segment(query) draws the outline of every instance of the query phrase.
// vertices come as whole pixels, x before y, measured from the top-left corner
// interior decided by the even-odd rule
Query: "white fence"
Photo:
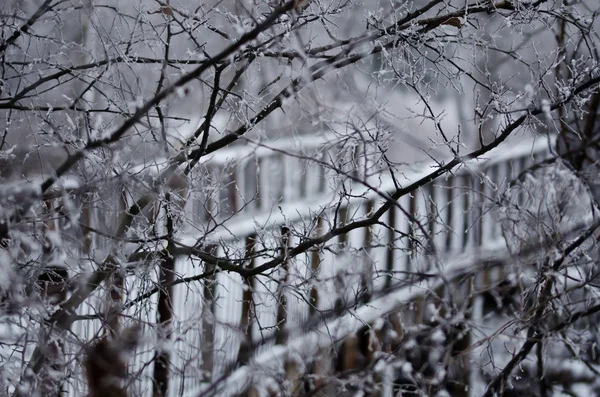
[[[384,215],[383,224],[354,230],[338,237],[324,250],[314,250],[287,261],[272,271],[244,281],[238,274],[222,271],[200,282],[180,283],[173,288],[174,325],[171,339],[157,342],[155,333],[150,333],[132,361],[132,372],[140,374],[139,381],[130,387],[141,395],[151,395],[154,348],[159,344],[170,352],[174,372],[169,388],[171,396],[192,395],[217,378],[235,362],[243,363],[254,357],[257,363],[285,362],[284,356],[305,344],[306,352],[316,352],[320,346],[354,332],[359,325],[369,322],[410,296],[386,296],[384,292],[401,282],[407,271],[424,270],[433,264],[431,257],[445,258],[488,246],[495,249],[503,237],[494,211],[489,209],[489,197],[495,197],[510,180],[531,165],[549,156],[548,142],[542,139],[535,141],[525,139],[517,145],[502,145],[481,159],[469,161],[452,174],[429,183],[412,195],[403,197]],[[329,229],[335,219],[338,225],[365,217],[384,202],[384,197],[365,185],[377,187],[379,192],[392,192],[396,184],[385,169],[375,173],[356,147],[344,148],[326,135],[319,138],[289,140],[265,147],[251,147],[222,152],[204,162],[199,172],[204,173],[197,183],[212,179],[211,187],[218,181],[219,189],[202,189],[197,184],[184,207],[194,222],[177,236],[186,246],[195,245],[201,237],[204,247],[212,247],[215,255],[233,260],[255,252],[272,252],[273,258],[281,254],[277,249],[282,243],[293,246],[300,242],[298,235],[318,235]],[[364,322],[345,326],[332,333],[319,318],[319,313],[352,303],[359,306],[351,317],[364,316]],[[341,184],[337,171],[326,167],[318,161],[328,162],[336,158],[340,169],[351,172],[353,179],[368,182],[345,184],[354,198],[336,206]],[[156,323],[156,293],[145,304],[131,306],[124,315],[151,325]],[[204,274],[210,268],[200,261],[181,258],[176,262],[176,279]],[[407,185],[431,172],[435,164],[424,164],[396,173],[397,183]],[[72,331],[83,341],[92,339],[100,329],[101,320],[82,320],[75,323]],[[156,287],[155,275],[141,284],[138,277],[128,279],[126,301]],[[251,375],[239,370],[226,386],[238,391],[251,379]],[[79,315],[93,315],[103,310],[92,302],[79,310]],[[74,380],[69,386],[69,395],[83,395],[84,383]],[[266,254],[244,264],[249,268],[264,265]],[[249,343],[261,345],[249,357],[241,358]],[[284,347],[290,339],[296,339],[289,349]],[[226,395],[224,388],[212,395]]]

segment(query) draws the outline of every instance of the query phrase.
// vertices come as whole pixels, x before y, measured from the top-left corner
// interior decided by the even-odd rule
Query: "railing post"
[[[430,231],[434,244],[433,243],[434,248],[438,254],[446,253],[446,234],[448,233],[447,226],[448,222],[447,218],[448,214],[448,205],[446,188],[443,177],[438,181],[430,182]]]
[[[504,194],[508,186],[510,176],[509,169],[509,162],[503,162],[498,164],[497,179],[496,184],[498,188],[497,195]],[[494,214],[496,218],[494,234],[499,237],[503,236],[503,232],[502,225],[499,219],[499,214],[497,210]]]
[[[418,242],[418,238],[421,233],[419,231],[419,226],[417,222],[422,223],[419,219],[419,204],[423,204],[422,191],[419,189],[410,194],[410,198],[408,208],[408,216],[403,215],[406,219],[408,225],[407,240],[408,238],[407,247],[407,253],[406,258],[407,258],[405,270],[408,272],[415,271],[418,263],[418,250],[419,246]],[[427,208],[423,206],[420,208]]]
[[[484,167],[482,173],[483,183],[481,187],[482,197],[483,202],[482,207],[483,214],[482,221],[482,241],[484,244],[489,241],[494,241],[494,229],[495,223],[493,220],[493,212],[491,209],[494,205],[495,194],[494,185],[496,183],[497,165],[493,164],[488,167]]]
[[[281,246],[279,255],[284,260],[281,266],[283,274],[282,278],[279,280],[277,290],[277,314],[276,325],[277,327],[275,343],[280,344],[284,343],[287,339],[287,316],[289,315],[288,308],[288,304],[286,295],[287,291],[285,289],[287,285],[290,271],[290,261],[286,257],[290,242],[290,230],[285,226],[281,228],[281,237],[280,242]]]
[[[468,397],[475,397],[479,396],[484,392],[485,385],[482,380],[477,363],[478,362],[477,357],[474,351],[469,353],[470,359],[468,375],[469,384],[468,391]],[[483,316],[483,297],[476,292],[481,286],[480,278],[476,276],[473,280],[469,289],[469,293],[472,297],[472,300],[470,316],[470,322],[473,324],[480,324],[481,319]],[[469,344],[473,345],[479,341],[472,329],[469,333]]]
[[[361,252],[361,258],[364,260],[363,267],[361,274],[361,290],[363,290],[363,301],[366,302],[370,301],[373,293],[374,285],[374,278],[376,275],[374,262],[371,254],[373,251],[371,247],[374,241],[373,230],[374,226],[370,225],[365,228]],[[365,217],[369,216],[373,213],[375,204],[373,200],[369,200],[364,204],[365,210]]]
[[[483,204],[484,200],[481,194],[483,185],[481,179],[482,177],[479,171],[474,171],[474,173],[469,173],[470,178],[471,196],[471,202],[472,204],[469,212],[471,213],[470,226],[473,230],[473,234],[472,238],[473,248],[479,248],[482,244],[483,233],[482,226]]]
[[[202,310],[201,314],[202,328],[202,361],[201,365],[202,377],[202,382],[210,383],[213,379],[214,363],[215,333],[215,315],[216,303],[215,299],[216,289],[216,269],[214,265],[205,261],[204,264],[204,272],[210,275],[203,281],[202,294]],[[218,247],[213,245],[207,248],[207,252],[215,255]]]
[[[463,193],[461,199],[462,208],[461,213],[463,221],[461,226],[463,227],[461,231],[462,237],[462,251],[472,248],[473,244],[472,215],[471,213],[473,202],[472,192],[470,191],[472,183],[471,180],[471,176],[468,172],[464,172],[461,176],[459,184],[460,188]]]
[[[319,292],[318,288],[319,286],[318,281],[319,271],[321,266],[322,260],[320,252],[320,247],[314,247],[310,257],[311,267],[310,272],[311,285],[309,295],[309,320],[313,319],[319,308]],[[318,216],[315,221],[315,235],[320,236],[323,231],[323,220],[321,216]]]
[[[253,299],[253,286],[254,288],[253,278],[246,278],[243,280],[244,286],[242,300],[242,309],[240,321],[240,328],[244,335],[244,338],[241,343],[238,355],[238,362],[241,364],[247,364],[250,358],[253,339],[252,325],[251,323]],[[253,256],[255,251],[256,235],[248,236],[245,243],[245,255],[247,258]],[[251,270],[254,266],[254,259],[249,259],[247,269]]]
[[[400,210],[395,206],[392,206],[388,212],[388,219],[387,224],[389,228],[386,231],[387,240],[386,261],[386,272],[387,272],[384,286],[385,290],[389,290],[391,288],[394,277],[395,263],[394,250],[396,231],[395,233],[396,225],[396,212]]]

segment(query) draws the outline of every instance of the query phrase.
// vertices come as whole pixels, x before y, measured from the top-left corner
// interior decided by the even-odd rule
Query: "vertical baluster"
[[[406,195],[397,200],[397,205],[393,205],[387,213],[387,223],[388,227],[384,234],[387,247],[387,252],[385,260],[386,270],[388,273],[385,284],[386,289],[391,287],[396,281],[406,278],[406,272],[410,270],[412,251],[414,245],[412,227],[412,223],[405,213],[409,214],[413,211],[415,206],[414,196]]]
[[[387,224],[388,228],[385,233],[387,250],[386,255],[386,264],[385,264],[387,273],[385,282],[384,287],[386,290],[391,288],[393,284],[395,277],[394,273],[396,261],[395,260],[396,252],[395,247],[396,233],[395,231],[397,227],[396,224],[396,211],[400,211],[396,206],[392,206],[387,214]]]
[[[246,364],[249,362],[251,353],[250,349],[253,341],[252,325],[253,317],[253,298],[254,278],[247,278],[243,280],[242,303],[242,309],[240,319],[240,329],[245,334],[241,343],[237,359],[238,363],[242,364]],[[247,236],[245,243],[245,257],[249,258],[254,256],[255,248],[256,236]],[[247,269],[251,270],[254,266],[254,259],[250,259],[248,262]]]
[[[471,356],[470,363],[472,370],[468,371],[469,383],[468,396],[471,397],[481,396],[485,390],[484,391],[486,383],[481,377],[478,363],[481,357],[478,353],[479,349],[474,349],[468,354]],[[483,298],[481,294],[477,294],[472,300],[470,315],[470,322],[473,324],[478,325],[482,324],[482,319],[485,313],[483,313]],[[482,287],[481,279],[481,275],[476,275],[470,285],[469,292],[471,295],[476,292]],[[469,334],[470,344],[473,345],[479,341],[480,335],[472,330]]]
[[[277,318],[276,323],[278,329],[275,342],[277,344],[282,344],[287,341],[288,333],[288,321],[290,316],[289,307],[290,306],[288,290],[288,284],[290,277],[290,260],[286,258],[280,266],[281,277],[278,281],[277,296]],[[286,227],[282,227],[278,246],[280,247],[278,255],[280,257],[285,258],[291,243],[290,239],[291,235],[290,230]]]
[[[239,167],[239,163],[237,162],[231,164],[230,168],[231,176],[231,182],[228,188],[228,196],[230,203],[232,214],[237,214],[241,207],[239,194],[240,180],[242,176],[242,173]]]
[[[191,217],[191,221],[196,225],[201,225],[206,222],[205,193],[206,181],[204,175],[204,169],[203,165],[199,165],[191,175],[190,180],[190,198],[188,201]]]
[[[340,311],[344,310],[348,303],[354,296],[351,292],[353,278],[344,274],[349,273],[354,270],[353,265],[355,262],[355,258],[352,258],[352,253],[350,248],[351,242],[349,233],[343,233],[338,236],[336,249],[337,253],[334,264],[335,284],[338,292],[335,304],[336,310]],[[337,211],[337,227],[342,227],[347,224],[354,208],[347,203],[344,203]]]
[[[461,174],[459,182],[459,187],[462,193],[462,198],[461,202],[462,206],[463,230],[462,228],[463,238],[463,246],[462,250],[463,252],[473,247],[475,234],[472,227],[473,223],[473,195],[471,191],[473,183],[472,178],[472,174],[469,172],[465,172]]]
[[[310,159],[314,159],[316,161],[305,161],[307,173],[306,182],[307,185],[306,190],[307,197],[312,197],[321,195],[327,192],[328,186],[327,180],[328,174],[327,170],[321,163],[327,160],[324,152],[315,148],[310,151],[312,152],[308,155]]]
[[[308,254],[301,259],[297,257],[289,258],[282,263],[280,270],[283,274],[279,282],[277,294],[278,298],[277,324],[279,331],[276,336],[275,344],[285,344],[289,338],[294,338],[296,333],[303,334],[302,326],[307,323],[308,307],[299,295],[309,295],[309,286],[305,284]],[[288,393],[293,395],[299,391],[304,369],[293,358],[289,358],[284,365]],[[288,227],[282,226],[280,237],[280,249],[279,256],[285,258],[290,247],[296,245],[300,242],[299,238],[293,235]],[[298,287],[302,290],[294,290]],[[304,287],[308,290],[303,291]]]
[[[269,185],[269,176],[268,159],[266,156],[262,156],[257,159],[257,174],[258,178],[257,187],[257,208],[261,211],[266,211],[269,207],[268,189]]]
[[[489,198],[489,203],[486,208],[487,212],[485,220],[486,226],[484,234],[489,241],[497,241],[500,236],[499,236],[497,224],[497,213],[499,206],[497,203],[499,187],[498,184],[500,164],[496,163],[489,167],[486,173],[488,178],[486,182],[486,191]]]
[[[199,268],[203,273],[210,274],[202,281],[202,288],[200,297],[201,301],[200,308],[201,306],[201,346],[201,359],[202,359],[200,379],[201,383],[211,383],[214,379],[214,368],[215,334],[216,327],[215,320],[216,312],[217,308],[216,303],[216,296],[217,284],[216,269],[213,264],[203,261],[203,266]],[[211,245],[206,248],[206,252],[215,255],[218,251],[217,245]]]
[[[362,179],[365,177],[364,168],[365,164],[364,160],[364,156],[362,148],[364,146],[360,143],[358,141],[352,149],[351,154],[351,164],[350,162],[351,170],[351,175],[355,178]]]
[[[348,218],[348,213],[349,211],[348,204],[344,203],[338,210],[336,215],[337,221],[336,227],[340,228],[346,225]],[[347,244],[348,238],[348,233],[343,233],[338,236],[339,249],[344,250]]]
[[[386,259],[388,250],[386,248],[388,231],[384,226],[377,224],[371,225],[365,233],[365,241],[368,237],[368,244],[369,248],[367,253],[368,257],[372,264],[372,286],[374,292],[380,291],[385,287],[386,279],[388,278],[387,273]],[[367,208],[369,216],[383,204],[383,200],[373,198],[368,201]]]
[[[483,247],[493,241],[491,235],[492,224],[490,221],[490,217],[492,202],[490,199],[493,191],[489,181],[494,168],[482,166],[482,172],[480,177],[478,189],[480,200],[480,218],[479,222],[480,232],[480,243]]]
[[[207,172],[206,177],[206,181],[208,188],[206,191],[205,209],[207,214],[207,224],[215,220],[218,215],[219,210],[218,205],[218,196],[220,180],[219,179],[219,171],[218,166],[214,165],[209,165],[206,170]]]
[[[297,170],[296,170],[299,179],[298,186],[296,193],[297,193],[297,197],[301,199],[307,197],[308,183],[309,183],[308,178],[308,172],[309,174],[308,165],[308,160],[297,160]]]
[[[322,160],[331,167],[322,167],[323,175],[323,193],[331,194],[336,187],[335,184],[335,179],[337,175],[335,169],[339,168],[339,162],[337,150],[337,145],[327,144],[325,147],[321,148],[321,152]]]
[[[374,233],[374,225],[369,225],[364,228],[364,240],[363,244],[362,249],[370,263],[371,275],[373,276],[374,268],[372,257],[373,246],[375,238]],[[364,217],[366,218],[370,217],[375,209],[375,199],[369,199],[363,203],[364,209]],[[371,277],[370,283],[372,281],[373,277]]]
[[[240,333],[234,330],[240,328],[240,321],[242,314],[242,306],[241,302],[243,299],[244,283],[241,277],[237,274],[218,272],[217,279],[215,297],[215,304],[219,309],[214,313],[215,327],[215,342],[213,376],[217,379],[232,361],[237,361],[241,343]],[[217,251],[216,255],[220,257],[239,258],[245,251],[244,242],[229,243],[226,247],[220,246]]]
[[[470,227],[472,230],[472,241],[473,247],[477,248],[481,247],[483,234],[482,224],[482,220],[484,199],[482,195],[480,194],[484,185],[482,181],[481,173],[478,170],[469,174],[470,178],[471,193],[470,194],[471,198],[470,223]]]
[[[310,300],[311,289],[309,280],[312,274],[312,254],[310,251],[291,259],[294,271],[294,282],[298,289],[298,294],[294,294],[290,291],[296,302],[297,312],[297,320],[293,323],[297,325],[303,334],[305,330],[304,328],[310,320],[311,309]],[[301,243],[302,239],[296,235],[292,235],[290,239],[290,246],[293,247]]]
[[[475,189],[479,187],[479,178],[474,174],[475,170],[470,170],[461,175],[462,184],[463,191],[465,195],[463,203],[464,204],[463,213],[465,228],[464,246],[463,250],[467,251],[478,246],[479,236],[479,229],[478,224],[480,216],[480,212],[479,208],[480,198],[478,197]]]
[[[368,234],[368,228],[360,228],[350,231],[348,238],[348,246],[347,251],[350,257],[351,271],[353,275],[348,283],[349,287],[352,291],[352,299],[356,298],[363,303],[369,300],[372,289],[372,264],[364,247],[366,246],[366,239],[370,238]],[[354,220],[363,219],[369,210],[365,202],[360,202],[350,207],[347,223],[353,222]]]
[[[465,231],[466,227],[465,216],[465,204],[464,202],[467,198],[468,193],[464,189],[463,181],[464,179],[461,173],[456,173],[449,181],[450,188],[449,192],[451,203],[451,214],[449,222],[451,230],[450,243],[450,250],[455,253],[462,252],[465,242]]]
[[[254,314],[256,321],[252,322],[252,334],[254,343],[259,343],[265,341],[269,341],[265,345],[260,347],[256,353],[260,353],[275,343],[270,339],[276,332],[277,327],[278,305],[278,281],[275,277],[260,275],[256,275],[253,290]],[[269,250],[273,250],[278,244],[275,236],[265,236],[258,237],[254,244],[254,248],[255,252],[265,252]],[[264,264],[269,260],[269,256],[258,255],[254,262],[254,266],[258,267]]]
[[[246,188],[248,183],[247,178],[249,177],[247,171],[248,165],[251,160],[244,158],[245,159],[240,159],[235,163],[236,181],[236,188],[237,202],[236,204],[238,213],[247,213],[248,210],[246,206],[247,199],[248,201]]]
[[[283,156],[281,153],[275,153],[259,158],[259,187],[260,207],[262,211],[271,211],[274,205],[279,204],[283,196]]]
[[[270,177],[271,179],[269,183],[270,187],[270,196],[273,204],[277,204],[281,203],[284,197],[284,186],[285,182],[284,177],[285,168],[284,159],[285,156],[281,153],[276,152],[269,157],[270,161]]]
[[[87,255],[91,255],[92,243],[92,234],[86,226],[91,227],[93,220],[93,212],[90,206],[90,193],[82,193],[81,197],[80,214],[81,232],[81,242],[80,246],[81,252]],[[70,227],[76,227],[74,224]]]
[[[351,165],[352,161],[351,160],[350,150],[345,143],[340,143],[335,146],[334,150],[334,154],[335,164],[340,174],[344,175],[347,173],[352,171]],[[341,182],[348,187],[348,181],[343,177]]]
[[[317,157],[320,161],[317,167],[317,171],[319,176],[318,189],[318,194],[323,194],[327,193],[328,185],[328,174],[327,170],[323,164],[327,159],[324,151],[320,151],[322,152],[318,152]]]
[[[437,229],[436,225],[437,207],[435,201],[435,185],[431,182],[421,188],[423,196],[422,200],[423,206],[423,216],[424,218],[423,223],[425,227],[425,230],[428,235],[426,242],[426,254],[428,255],[432,254],[432,250],[436,242],[436,235]]]
[[[333,251],[338,248],[335,246],[336,238],[335,238],[326,243],[327,249],[323,250],[319,272],[320,276],[319,279],[322,286],[319,292],[318,309],[321,310],[329,310],[333,308],[337,297],[337,290],[335,284],[336,255]],[[330,209],[322,219],[323,231],[325,233],[337,225],[333,224],[334,218],[334,211]]]
[[[94,228],[98,230],[103,231],[103,225],[98,218],[100,210],[99,210],[97,202],[99,198],[98,194],[94,192],[95,193],[89,193],[87,197],[88,200],[87,203],[89,210],[89,225]],[[93,252],[98,249],[99,238],[103,238],[99,234],[95,233],[90,233],[89,249],[90,255],[93,255]]]
[[[130,368],[130,373],[138,374],[132,388],[142,395],[152,393],[152,383],[153,371],[152,364],[155,358],[155,353],[156,343],[149,339],[143,339],[141,344],[136,348],[133,357],[129,362]],[[158,301],[158,295],[154,294],[145,301],[146,305],[134,305],[124,311],[123,316],[125,318],[135,319],[135,322],[142,325],[142,334],[156,336],[156,325]],[[156,269],[149,274],[147,279],[141,280],[135,277],[129,277],[125,280],[126,284],[126,301],[131,301],[147,291],[149,289],[158,284],[159,276],[158,269]],[[100,294],[98,294],[96,301],[100,300]]]
[[[198,333],[197,329],[187,332],[186,327],[191,322],[197,323],[199,319],[198,312],[186,310],[186,303],[190,307],[200,307],[201,303],[199,297],[201,290],[200,285],[179,285],[171,287],[172,291],[171,302],[172,317],[171,322],[171,333],[172,349],[170,349],[169,366],[169,375],[168,396],[178,396],[186,388],[196,386],[193,378],[198,378],[200,374],[189,371],[188,362],[195,361],[200,356],[194,347],[199,346]],[[174,274],[192,274],[194,268],[191,258],[175,258]]]
[[[446,232],[445,236],[444,249],[446,253],[454,251],[453,241],[454,242],[456,238],[455,221],[457,217],[456,205],[454,202],[454,196],[456,192],[454,186],[455,179],[454,175],[448,175],[444,185],[445,189],[445,199],[446,205],[445,218]]]
[[[296,165],[298,161],[294,156],[282,155],[283,191],[283,202],[287,202],[294,201],[296,198],[295,192],[297,188],[300,179],[295,176],[299,175],[297,173]]]
[[[519,157],[512,160],[512,175],[511,179],[517,188],[516,203],[519,207],[524,206],[526,198],[526,194],[523,188],[525,186],[521,182],[516,180],[518,176],[523,168],[524,161],[523,157]]]
[[[308,160],[303,161],[303,168],[305,172],[304,181],[303,179],[304,184],[303,188],[304,192],[306,198],[311,199],[316,195],[319,183],[318,176],[315,172],[316,170],[315,164],[311,160],[314,155],[313,149],[308,153]]]
[[[431,224],[429,216],[430,208],[428,189],[421,188],[414,192],[414,197],[411,203],[409,220],[411,224],[411,234],[414,240],[411,239],[411,262],[410,271],[420,271],[422,265],[420,262],[428,252],[430,247],[426,234],[431,235]]]
[[[217,184],[215,192],[215,206],[217,211],[214,217],[221,220],[226,218],[233,214],[232,207],[232,199],[230,191],[231,186],[233,182],[232,168],[228,165],[224,165],[216,169],[216,177],[215,179]]]
[[[434,183],[430,183],[430,228],[435,248],[439,254],[445,252],[446,240],[447,240],[446,236],[448,232],[446,225],[447,225],[448,209],[446,182],[444,176]]]
[[[253,156],[243,162],[243,173],[244,175],[243,180],[244,204],[246,207],[246,213],[250,214],[255,212],[259,208],[258,197],[259,185],[258,181],[259,177],[258,172],[258,160]]]
[[[310,285],[310,292],[309,301],[310,305],[309,310],[309,315],[311,319],[315,317],[320,304],[319,288],[320,286],[320,274],[319,269],[321,268],[321,264],[323,260],[320,250],[315,247],[310,256],[311,272],[309,276],[311,280]],[[315,221],[315,226],[316,224],[314,235],[319,236],[323,234],[323,219],[319,216]]]
[[[506,191],[508,187],[509,175],[509,162],[505,161],[498,164],[497,184],[498,188],[498,195],[501,199]],[[495,215],[497,220],[496,223],[496,232],[499,237],[503,235],[501,222],[499,220],[499,213],[500,207]]]
[[[404,257],[403,270],[407,272],[416,270],[416,263],[418,243],[418,235],[415,233],[418,227],[415,223],[414,220],[418,218],[418,192],[417,191],[405,196],[399,201],[404,212],[397,211],[396,213],[397,225],[402,226],[404,229],[398,229],[405,234],[403,247],[404,251]],[[404,274],[403,278],[407,276]]]

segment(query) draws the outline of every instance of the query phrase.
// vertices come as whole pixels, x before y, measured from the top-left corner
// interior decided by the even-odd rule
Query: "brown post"
[[[285,226],[281,228],[281,243],[280,256],[285,259],[282,264],[283,271],[284,273],[283,280],[280,279],[277,297],[278,305],[276,325],[278,329],[275,343],[280,344],[285,343],[287,336],[285,328],[287,320],[287,307],[286,290],[280,286],[286,287],[289,273],[289,262],[286,258],[290,241],[290,230]]]
[[[309,303],[309,314],[311,318],[318,311],[319,298],[318,286],[314,283],[318,282],[318,278],[319,269],[321,261],[319,249],[315,247],[311,254],[311,279],[314,280],[310,290]],[[318,217],[316,220],[316,232],[318,236],[321,233],[322,223],[322,218]]]
[[[370,225],[365,228],[363,246],[363,253],[362,257],[365,262],[362,264],[363,268],[361,274],[361,295],[360,300],[363,302],[370,302],[373,290],[373,268],[374,264],[370,254],[373,241],[373,226]],[[375,205],[373,200],[369,200],[366,205],[366,214],[369,215],[373,213]]]
[[[394,243],[396,234],[394,230],[395,230],[396,226],[395,222],[396,220],[396,213],[397,209],[396,206],[392,206],[388,212],[388,223],[389,229],[387,229],[387,236],[386,267],[387,274],[386,275],[385,285],[384,287],[386,291],[391,288],[394,277],[393,273],[394,269]]]

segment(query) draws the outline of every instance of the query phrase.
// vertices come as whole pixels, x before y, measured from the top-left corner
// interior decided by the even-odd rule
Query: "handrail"
[[[330,191],[325,194],[315,196],[312,200],[304,198],[298,200],[279,203],[274,203],[268,210],[246,214],[240,213],[223,222],[221,226],[208,236],[201,236],[213,241],[228,240],[235,236],[246,236],[256,231],[257,226],[266,225],[282,225],[305,219],[329,204],[336,197],[337,191]],[[467,161],[453,173],[461,175],[467,172],[477,172],[483,168],[513,159],[548,151],[549,144],[553,148],[556,137],[551,136],[534,139],[527,139],[515,145],[512,141],[506,142],[488,152],[484,158],[477,158]],[[382,194],[388,194],[395,189],[395,182],[393,177],[388,174],[382,178],[378,175],[374,175],[367,179],[364,185],[356,181],[353,185],[353,197],[350,202],[357,203],[378,198]],[[400,184],[408,185],[417,180],[430,174],[440,164],[433,162],[426,162],[399,169],[394,173]],[[187,245],[193,244],[199,236],[189,229],[181,232],[181,242]],[[273,155],[274,152],[262,151],[259,153]],[[240,185],[232,185],[229,189],[236,190]],[[236,160],[243,159],[245,155],[238,155]],[[372,187],[377,188],[375,192]],[[261,147],[266,150],[265,146]]]

